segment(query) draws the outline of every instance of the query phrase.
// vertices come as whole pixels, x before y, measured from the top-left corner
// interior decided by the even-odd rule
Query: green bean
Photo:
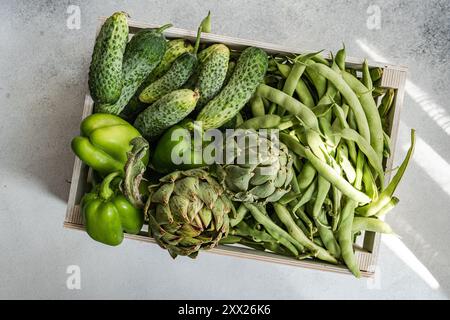
[[[330,81],[343,96],[347,102],[354,113],[358,128],[361,134],[366,140],[370,141],[370,132],[369,127],[368,120],[365,113],[363,108],[356,94],[355,93],[343,78],[341,74],[338,73],[332,69],[322,64],[312,63],[307,66],[306,70],[310,69],[315,71]]]
[[[316,131],[310,129],[306,129],[306,137],[308,144],[309,147],[318,158],[322,161],[326,161],[327,148],[320,136]]]
[[[337,51],[339,52],[336,53],[335,60],[334,58],[336,64],[340,70],[345,70],[345,66],[346,54],[345,46],[343,43],[343,48]]]
[[[362,81],[364,85],[368,90],[372,91],[373,89],[373,83],[371,77],[367,59],[365,59],[362,66]],[[371,93],[370,94],[371,96]]]
[[[220,244],[225,245],[230,244],[234,244],[238,243],[243,239],[239,236],[237,236],[231,235],[229,234],[227,237],[223,238],[219,241]]]
[[[238,243],[256,250],[262,251],[265,251],[265,247],[264,242],[258,243],[246,238],[242,237],[240,242]]]
[[[248,209],[242,204],[241,204],[236,212],[236,217],[232,218],[230,218],[230,226],[233,227],[239,224],[244,218],[248,212]]]
[[[375,215],[375,216],[379,218],[384,216],[389,212],[399,203],[399,199],[395,197],[392,197],[389,202],[378,211]]]
[[[357,95],[359,95],[359,100],[363,110],[367,119],[370,132],[369,138],[365,136],[362,131],[361,134],[366,140],[370,142],[371,145],[380,158],[382,157],[383,149],[383,132],[381,120],[379,113],[372,95],[370,90],[356,78],[352,75],[344,71],[343,70],[342,75],[344,80]],[[357,117],[357,113],[355,111],[355,117]]]
[[[319,52],[317,53],[310,58],[317,63],[321,63],[325,65],[329,66],[329,64],[328,60],[323,57],[322,52]]]
[[[261,97],[257,95],[254,95],[250,101],[251,110],[254,117],[263,116],[265,115],[265,111],[264,104]]]
[[[293,160],[293,165],[295,169],[297,172],[301,172],[301,171],[303,167],[303,163],[298,155],[294,154],[292,151],[289,151]],[[298,187],[298,183],[297,181],[297,185]]]
[[[296,200],[301,194],[301,192],[297,191],[299,192],[294,191],[293,189],[298,187],[293,187],[292,186],[292,190],[279,199],[278,202],[284,205],[286,205]],[[292,179],[291,186],[295,183],[293,181],[297,179]]]
[[[376,218],[362,217],[355,217],[353,220],[352,232],[355,233],[361,231],[368,231],[387,234],[392,234],[394,233],[390,226],[381,220],[380,220]]]
[[[295,176],[291,181],[291,185],[292,189],[293,192],[298,194],[299,192],[300,194],[300,188],[298,184],[298,181]]]
[[[314,193],[316,187],[316,183],[314,182],[312,182],[295,205],[293,209],[294,213],[296,213],[300,208],[311,200]],[[314,173],[315,175],[315,170]]]
[[[358,265],[353,250],[352,227],[353,226],[355,209],[357,205],[357,203],[351,199],[348,199],[343,208],[341,214],[341,218],[340,225],[338,231],[338,241],[340,245],[342,252],[342,257],[344,261],[349,269],[355,276],[359,278],[360,276],[359,266]],[[363,173],[364,159],[362,152],[358,152],[355,185],[355,189],[360,189],[362,180]]]
[[[364,166],[363,173],[363,180],[365,191],[365,192],[368,196],[374,200],[378,198],[378,191],[377,186],[375,182],[375,180],[369,167],[366,163]]]
[[[260,84],[255,93],[283,107],[288,112],[301,118],[305,125],[317,131],[319,130],[318,122],[316,117],[312,111],[309,108],[299,101],[293,98],[281,91],[271,87],[264,84]]]
[[[409,149],[405,158],[399,168],[397,172],[390,182],[388,186],[384,189],[376,200],[371,203],[357,209],[358,214],[365,216],[373,216],[385,206],[389,203],[395,190],[403,176],[409,163],[411,157],[414,151],[415,143],[415,130],[411,128],[411,145]]]
[[[281,132],[279,135],[281,142],[283,142],[288,148],[290,150],[301,157],[305,158],[306,157],[303,151],[304,151],[304,147],[302,147],[296,138],[289,134],[288,134]],[[312,171],[310,167],[309,169],[305,164],[302,171],[303,171],[307,170]],[[298,181],[299,183],[300,188],[302,189],[302,185],[303,185],[301,181]],[[311,172],[305,172],[305,174],[308,173],[308,176],[305,177],[310,177]],[[309,182],[307,181],[312,181],[312,177],[311,180],[307,180],[303,183]]]
[[[387,91],[387,89],[382,87],[374,87],[373,92],[372,90],[372,95],[374,98],[384,95]]]
[[[321,239],[319,238],[321,237],[314,237],[313,240],[314,243],[320,247],[322,247],[323,249],[324,245]]]
[[[291,216],[296,225],[300,228],[305,235],[310,235],[311,237],[311,233],[310,231],[311,229],[308,230],[308,229],[301,219],[297,218],[295,215],[291,214]]]
[[[317,172],[314,168],[310,162],[306,162],[303,166],[303,168],[299,175],[297,176],[298,186],[300,190],[304,190],[310,186],[312,182],[313,182]]]
[[[370,69],[370,74],[372,81],[373,82],[374,82],[381,79],[383,72],[383,70],[382,69],[377,67],[378,68],[374,68]]]
[[[354,130],[357,130],[357,125],[355,116],[353,111],[350,109],[348,113],[347,120],[349,127]]]
[[[300,208],[294,212],[292,213],[296,216],[309,228],[309,231],[305,233],[305,234],[309,233],[311,238],[317,231],[317,228],[313,223],[306,213]]]
[[[288,233],[273,222],[270,218],[260,211],[256,205],[249,203],[244,203],[244,204],[257,222],[264,226],[267,232],[280,243],[284,245],[287,248],[296,256],[301,252],[304,252],[304,246],[295,239]]]
[[[354,219],[354,211],[356,207],[356,203],[350,199],[348,199],[343,208],[341,214],[341,219],[340,224],[337,235],[339,244],[341,248],[342,257],[345,263],[349,269],[356,277],[360,278],[360,273],[358,264],[355,256],[353,250],[352,227]]]
[[[324,77],[316,71],[312,69],[306,69],[306,75],[311,82],[314,86],[318,95],[318,99],[320,100],[325,94],[327,89],[327,81],[325,77]],[[329,66],[325,65],[318,63],[321,65],[327,67]]]
[[[302,231],[295,223],[290,214],[288,210],[282,205],[277,203],[273,203],[273,206],[278,217],[283,223],[286,227],[290,235],[303,246],[313,252],[314,256],[322,260],[327,261],[331,263],[337,263],[336,259],[328,252],[324,249],[318,246],[311,241]]]
[[[336,173],[334,169],[318,158],[313,154],[309,148],[305,148],[304,152],[307,158],[318,172],[318,173],[339,189],[342,193],[355,201],[363,204],[368,203],[372,200],[369,197],[360,191],[355,188],[343,178]]]
[[[298,62],[295,62],[288,75],[284,84],[283,91],[284,92],[290,96],[292,96],[296,88],[298,82],[302,75],[305,70],[306,66],[302,63]]]
[[[381,101],[380,105],[378,109],[379,114],[382,119],[384,119],[388,115],[391,108],[392,107],[395,95],[395,90],[391,88],[389,88],[386,93],[383,97]]]
[[[332,186],[332,201],[333,205],[332,226],[332,231],[335,232],[338,228],[340,219],[341,211],[341,203],[342,193],[334,186]]]
[[[255,129],[253,130],[265,129],[274,128],[280,125],[281,121],[281,117],[277,115],[271,114],[267,114],[269,115],[258,116],[247,120],[238,126],[237,128],[242,129]]]
[[[259,230],[253,227],[250,227],[245,221],[241,221],[238,225],[233,228],[232,231],[233,235],[248,237],[250,237],[256,242],[274,242],[277,240],[263,230]]]
[[[298,96],[300,101],[310,108],[314,106],[315,105],[314,100],[307,86],[304,81],[300,78],[297,83],[295,90]],[[290,75],[291,67],[287,65],[277,64],[278,69],[283,77],[286,78]]]
[[[344,108],[336,104],[335,103],[333,109],[336,116],[336,117],[340,123],[342,129],[350,127],[346,120],[346,116],[344,110]],[[346,143],[348,147],[348,151],[350,156],[350,158],[355,164],[356,162],[356,151],[355,144],[352,140],[347,140]],[[334,129],[333,127],[334,132],[338,132],[337,127],[337,125]],[[345,109],[347,109],[347,115],[348,113],[348,106],[344,104]]]
[[[277,254],[287,256],[294,257],[297,259],[303,259],[304,255],[301,255],[295,256],[290,252],[285,250],[285,248],[278,244],[274,242],[264,242],[264,248]]]
[[[382,165],[382,153],[380,157],[368,142],[368,141],[363,138],[359,133],[352,129],[348,128],[343,128],[339,134],[345,139],[353,141],[357,144],[359,149],[365,154],[370,164],[375,170],[378,175],[382,186],[384,181],[384,171]]]
[[[318,188],[317,193],[316,200],[313,207],[313,218],[316,223],[318,229],[319,235],[322,241],[327,249],[334,257],[339,258],[340,254],[340,249],[331,229],[328,224],[325,213],[322,209],[323,204],[331,186],[331,185],[326,179],[319,175],[318,180]]]
[[[383,131],[384,143],[384,149],[383,154],[384,158],[389,158],[391,153],[391,141],[389,136],[384,132]]]
[[[347,146],[341,143],[338,147],[337,150],[336,160],[339,165],[342,169],[345,174],[345,175],[350,183],[354,183],[356,176],[356,172],[349,160],[348,157],[348,151]]]

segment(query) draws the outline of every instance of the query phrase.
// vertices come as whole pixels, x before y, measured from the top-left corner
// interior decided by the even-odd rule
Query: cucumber
[[[166,41],[162,32],[172,26],[169,24],[157,29],[143,29],[136,33],[127,45],[125,50],[123,62],[123,79],[124,83],[120,97],[114,104],[98,104],[94,107],[96,112],[107,113],[119,115],[132,98],[144,80],[155,68],[161,61],[166,49]]]
[[[173,63],[178,57],[187,52],[193,52],[194,48],[188,40],[184,39],[176,39],[168,41],[166,51],[160,63],[151,73],[146,79],[141,87],[143,89],[162,76],[169,70]]]
[[[228,64],[230,55],[230,50],[223,44],[214,44],[209,48],[213,47],[212,51],[201,65],[199,70],[197,82],[195,87],[199,89],[200,97],[196,107],[196,109],[200,109],[213,98],[215,97],[222,87],[225,80],[228,68]]]
[[[88,82],[91,96],[96,103],[113,103],[117,101],[121,94],[123,84],[122,75],[122,62],[125,49],[128,39],[128,33],[127,14],[123,12],[116,12],[105,21],[96,39],[89,71],[89,78]]]
[[[139,97],[139,101],[150,104],[154,102],[160,98],[168,93],[181,87],[187,80],[192,74],[197,62],[196,56],[190,53],[185,53],[178,58],[177,58],[167,73],[159,79],[148,86],[140,93]]]
[[[199,26],[195,46],[193,52],[185,52],[175,60],[166,74],[148,86],[140,93],[139,98],[140,101],[151,104],[166,94],[183,86],[193,73],[197,65],[197,53],[200,41],[200,37],[202,28]]]
[[[171,92],[158,100],[137,116],[134,125],[141,133],[145,138],[151,141],[164,132],[168,128],[184,119],[194,109],[199,97],[198,91],[194,91],[187,89],[180,89]]]
[[[197,117],[197,121],[203,122],[203,129],[206,130],[219,127],[234,117],[245,105],[251,97],[259,84],[263,81],[268,65],[268,58],[266,53],[261,49],[254,47],[247,47],[241,54],[238,60],[233,73],[230,78],[227,84],[216,97],[209,102],[201,111]]]
[[[194,48],[188,40],[182,39],[175,39],[167,42],[166,50],[162,59],[158,66],[156,67],[144,81],[133,97],[126,106],[121,113],[120,116],[125,119],[130,121],[134,121],[135,117],[149,105],[144,103],[139,100],[139,95],[146,87],[159,78],[165,73],[167,72],[175,60],[177,58],[181,55],[186,52],[192,52]]]

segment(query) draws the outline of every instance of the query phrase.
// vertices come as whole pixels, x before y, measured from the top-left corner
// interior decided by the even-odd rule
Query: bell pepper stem
[[[115,178],[121,174],[120,172],[112,172],[114,173],[110,173],[103,181],[100,186],[99,194],[100,198],[106,200],[113,196],[114,192],[110,187],[110,184],[114,178]]]

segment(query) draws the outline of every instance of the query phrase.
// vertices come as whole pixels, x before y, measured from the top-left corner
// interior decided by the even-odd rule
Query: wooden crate
[[[379,67],[383,69],[383,76],[381,82],[383,87],[395,89],[396,94],[393,107],[390,116],[390,135],[392,142],[391,156],[385,163],[386,173],[386,181],[390,181],[390,173],[393,166],[394,152],[396,141],[401,107],[403,103],[407,67],[374,62],[369,62],[370,67]],[[267,252],[263,252],[235,245],[222,245],[201,253],[204,254],[208,252],[223,255],[278,263],[306,268],[350,274],[346,266],[329,264],[318,260],[298,260]],[[84,227],[79,205],[81,198],[88,189],[88,167],[75,157],[69,197],[64,224],[65,228],[84,230]],[[202,35],[202,43],[223,43],[233,49],[239,50],[248,46],[260,47],[270,54],[296,54],[310,52],[297,48],[293,48],[255,41],[236,38],[209,33]],[[364,277],[370,277],[374,275],[379,247],[380,235],[372,232],[366,232],[363,236],[362,245],[355,245],[356,256],[361,273]],[[195,42],[196,31],[174,28],[170,28],[165,32],[166,38],[185,38]],[[147,225],[138,235],[126,234],[126,238],[155,244],[155,240],[147,235]],[[93,112],[93,102],[88,93],[85,99],[82,116],[82,120]],[[130,33],[134,33],[143,28],[154,28],[159,26],[155,25],[129,21]],[[346,63],[348,67],[361,67],[363,59],[347,57]],[[106,18],[99,18],[98,30]],[[324,58],[331,58],[330,52],[324,52]]]

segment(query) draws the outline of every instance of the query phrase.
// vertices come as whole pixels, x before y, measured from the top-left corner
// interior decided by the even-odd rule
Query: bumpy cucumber
[[[134,125],[141,133],[145,138],[151,141],[164,132],[168,128],[184,119],[194,109],[199,97],[198,91],[194,91],[187,89],[178,89],[164,96],[138,115]]]
[[[177,58],[186,52],[191,52],[195,49],[188,40],[182,39],[175,39],[167,42],[167,47],[163,57],[161,61],[158,65],[143,82],[140,87],[124,109],[121,113],[120,116],[130,121],[134,121],[135,117],[149,105],[144,103],[139,100],[139,95],[146,87],[159,78],[168,71],[175,60]]]
[[[162,76],[168,71],[176,59],[186,52],[191,53],[194,51],[194,47],[192,45],[188,40],[184,39],[176,39],[168,41],[166,51],[160,63],[151,73],[146,79],[141,87],[143,89]]]
[[[244,50],[240,56],[228,83],[215,98],[210,101],[201,111],[197,117],[197,121],[202,121],[204,130],[219,127],[234,117],[244,106],[249,100],[259,84],[262,82],[268,66],[268,58],[266,53],[261,49],[254,47],[249,47]]]
[[[177,58],[171,67],[168,72],[159,79],[148,86],[143,90],[139,96],[139,100],[145,103],[149,103],[150,104],[157,100],[166,94],[181,87],[189,78],[192,74],[197,63],[197,59],[195,55],[191,53],[185,53],[178,58]]]
[[[96,105],[96,112],[108,113],[117,115],[121,113],[145,79],[154,69],[160,62],[166,49],[166,41],[162,32],[172,25],[168,24],[158,29],[144,29],[135,34],[128,44],[125,50],[123,62],[123,75],[124,83],[120,97],[114,104],[100,104]]]
[[[212,51],[201,65],[199,71],[197,82],[195,87],[199,89],[200,97],[196,108],[199,109],[215,97],[222,87],[227,73],[230,54],[228,47],[222,44],[214,44]]]
[[[139,100],[145,103],[152,103],[170,92],[183,86],[193,73],[197,65],[197,53],[200,41],[201,29],[201,25],[198,30],[197,37],[193,53],[187,52],[184,53],[175,60],[166,74],[148,86],[140,93]]]
[[[115,103],[120,97],[123,84],[122,75],[122,62],[125,49],[128,39],[128,33],[127,14],[123,12],[117,12],[107,19],[103,25],[96,39],[89,71],[89,87],[92,98],[97,103]]]

